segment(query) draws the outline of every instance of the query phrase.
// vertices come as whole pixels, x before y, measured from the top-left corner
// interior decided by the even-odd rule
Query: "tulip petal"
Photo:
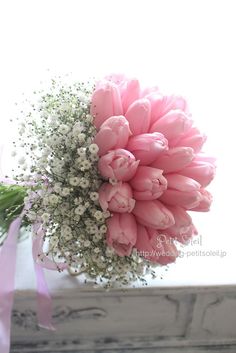
[[[121,94],[122,103],[124,112],[124,114],[126,113],[130,105],[139,98],[140,92],[140,85],[138,80],[136,79],[130,79],[132,80],[128,80],[126,84],[126,87],[124,87],[123,91]]]
[[[168,205],[179,206],[180,206],[186,209],[192,209],[196,207],[201,203],[202,197],[200,192],[195,190],[190,192],[187,192],[176,190],[167,189],[160,197],[159,200],[163,202]]]
[[[174,224],[174,218],[170,211],[160,202],[157,200],[153,200],[155,201],[137,201],[133,210],[133,213],[136,217],[139,223],[143,225],[157,229],[163,229],[168,228]]]
[[[179,110],[171,110],[165,115],[156,121],[154,123],[151,127],[149,132],[159,132],[163,134],[168,140],[170,146],[170,140],[178,138],[189,130],[192,124],[192,120],[188,118],[188,117],[183,111]]]
[[[94,141],[98,146],[99,148],[99,155],[101,156],[105,154],[105,153],[113,148],[116,143],[117,140],[116,135],[115,133],[111,131],[111,129],[107,127],[99,131],[96,135]]]
[[[130,129],[133,135],[136,135],[148,132],[150,121],[151,106],[149,101],[146,99],[138,99],[140,100],[136,100],[132,105],[131,104],[125,115],[126,118],[129,122]]]
[[[191,147],[195,152],[196,153],[200,152],[201,149],[207,138],[205,134],[200,133],[198,129],[194,127],[192,127],[184,137],[182,137],[178,142],[177,140],[176,146],[180,146]]]
[[[167,173],[174,172],[181,170],[189,164],[190,164],[194,157],[194,152],[192,148],[188,147],[175,147],[165,151],[151,164],[151,166],[163,170],[163,173]]]
[[[186,191],[186,192],[194,190],[199,190],[201,186],[197,181],[191,178],[183,176],[183,175],[176,174],[172,173],[174,174],[166,174],[165,177],[168,183],[168,189],[173,189],[181,191]]]
[[[99,88],[95,90],[92,97],[91,108],[91,114],[94,118],[94,124],[98,129],[103,122],[107,119],[112,116],[119,115],[123,115],[123,111],[121,101],[120,95],[117,86],[110,82],[105,82],[99,86]]]

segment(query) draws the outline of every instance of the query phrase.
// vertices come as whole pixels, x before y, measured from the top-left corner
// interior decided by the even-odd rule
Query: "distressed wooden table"
[[[194,245],[190,244],[183,252],[183,257],[165,273],[164,279],[157,279],[149,283],[148,287],[129,288],[124,290],[116,289],[107,292],[84,283],[78,278],[72,277],[65,273],[47,272],[46,276],[53,298],[54,313],[53,320],[57,328],[57,332],[48,332],[37,327],[36,318],[35,282],[30,254],[30,240],[19,243],[15,302],[12,320],[12,353],[89,353],[129,353],[133,352],[162,353],[171,353],[236,352],[236,285],[229,266],[232,262],[233,252],[230,256],[229,249],[224,248],[216,249],[208,249],[203,246],[201,236]],[[223,256],[192,255],[194,251],[214,251],[229,251]]]

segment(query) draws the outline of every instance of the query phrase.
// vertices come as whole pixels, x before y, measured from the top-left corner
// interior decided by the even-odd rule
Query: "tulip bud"
[[[167,181],[162,174],[163,171],[158,169],[145,166],[139,166],[134,178],[129,182],[133,189],[134,198],[137,200],[153,200],[158,198],[163,192],[167,187]]]
[[[152,200],[154,201],[137,201],[133,210],[133,213],[140,224],[153,228],[158,229],[165,229],[170,227],[175,223],[174,218],[172,214],[162,203],[157,200]]]
[[[126,118],[129,122],[130,129],[133,135],[137,135],[140,134],[145,133],[148,131],[150,123],[151,106],[149,100],[145,99],[141,99],[134,101],[134,102],[128,109],[125,115]]]
[[[192,236],[197,234],[197,231],[195,227],[192,222],[192,220],[189,214],[182,208],[178,206],[168,206],[168,207],[173,215],[175,220],[175,224],[169,228],[165,230],[165,233],[172,237],[176,240],[182,243],[187,243],[188,241]]]
[[[176,257],[178,256],[178,252],[172,238],[167,235],[163,234],[159,234],[157,230],[151,228],[145,227],[142,225],[138,224],[137,229],[137,240],[135,245],[141,257],[143,257],[152,262],[157,263],[164,265],[175,261]]]
[[[90,112],[94,119],[94,124],[98,129],[105,120],[112,116],[121,115],[124,113],[122,107],[120,94],[116,85],[111,82],[106,81],[99,84],[99,86],[95,90],[92,96],[91,108]]]
[[[153,162],[162,153],[168,148],[168,142],[165,138],[161,133],[153,132],[155,133],[150,133],[142,134],[130,137],[126,148],[127,149],[133,153],[137,160],[140,160],[140,165],[147,165]]]
[[[96,135],[94,141],[99,147],[99,155],[101,156],[105,154],[110,150],[119,148],[123,148],[126,146],[129,137],[131,133],[129,128],[129,124],[125,117],[121,116],[113,116],[108,119],[101,125],[100,129]]]
[[[128,213],[114,213],[107,221],[107,232],[106,237],[108,245],[112,247],[119,256],[129,256],[131,253],[133,247],[136,242],[137,238],[137,226],[135,218],[132,214]]]
[[[154,123],[150,128],[150,132],[158,132],[162,133],[168,140],[170,146],[171,144],[170,140],[175,140],[180,138],[180,136],[187,132],[190,128],[192,124],[192,120],[188,118],[188,117],[183,111],[179,110],[175,109],[177,110],[171,110],[165,115],[156,121]]]
[[[139,164],[139,161],[137,161],[132,153],[124,149],[117,149],[109,152],[100,158],[98,162],[98,168],[102,176],[106,178],[110,178],[115,179],[121,181],[127,181],[131,179],[135,175],[137,168]]]
[[[211,204],[212,202],[212,198],[213,200],[211,193],[204,189],[200,189],[201,197],[200,203],[196,207],[191,209],[191,211],[209,212]]]
[[[200,151],[203,145],[206,141],[206,135],[202,134],[197,128],[193,127],[187,132],[187,134],[182,137],[178,142],[177,140],[176,146],[181,146],[190,147],[197,153]]]
[[[151,165],[153,167],[163,170],[164,173],[168,173],[175,172],[181,170],[189,164],[190,164],[194,157],[194,152],[192,148],[188,147],[177,147],[167,150],[160,155]]]
[[[121,183],[114,185],[112,185],[108,183],[103,183],[99,190],[99,201],[102,208],[105,212],[108,209],[113,212],[117,212],[121,213],[130,212],[132,211],[135,205],[135,201],[132,197],[132,190],[128,183]]]
[[[206,187],[213,179],[215,175],[215,172],[216,168],[214,164],[210,162],[203,160],[198,160],[194,159],[191,164],[190,164],[180,171],[179,173],[183,175],[194,179],[200,183],[202,187]]]

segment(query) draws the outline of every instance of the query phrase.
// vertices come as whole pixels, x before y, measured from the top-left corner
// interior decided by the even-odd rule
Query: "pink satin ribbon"
[[[17,238],[21,223],[21,218],[19,217],[11,223],[9,230],[8,236],[3,245],[0,255],[0,353],[9,353],[10,349],[10,342],[11,320],[11,314],[13,305],[14,293],[14,285],[16,262]]]
[[[10,353],[11,320],[11,315],[13,306],[16,263],[17,239],[22,219],[27,209],[25,209],[20,216],[13,221],[10,226],[7,237],[2,247],[0,255],[0,353]],[[53,270],[61,270],[61,271],[67,267],[65,263],[55,263],[44,255],[42,250],[44,232],[42,226],[37,224],[33,228],[34,234],[32,246],[32,253],[34,260],[34,265],[36,277],[37,289],[37,311],[38,325],[49,330],[55,330],[52,324],[52,302],[44,275],[43,267]],[[40,258],[40,264],[37,262]]]
[[[43,267],[48,269],[53,270],[63,271],[68,266],[64,263],[55,262],[48,258],[43,252],[43,247],[45,231],[41,223],[33,224],[33,234],[34,232],[32,247],[32,253],[33,257],[37,283],[37,302],[38,308],[37,313],[39,326],[51,330],[55,330],[51,322],[52,314],[52,302],[49,293],[47,285],[45,279],[43,271]]]

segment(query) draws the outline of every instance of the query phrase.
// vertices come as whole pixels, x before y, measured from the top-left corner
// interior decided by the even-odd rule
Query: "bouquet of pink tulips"
[[[158,272],[158,265],[166,265],[174,261],[178,255],[178,243],[185,243],[197,232],[188,211],[209,211],[212,199],[211,194],[205,189],[214,177],[215,170],[214,159],[201,152],[206,137],[195,127],[185,99],[175,95],[164,95],[157,87],[143,88],[137,79],[129,79],[124,76],[112,75],[93,85],[78,82],[69,85],[53,80],[49,91],[40,91],[40,98],[36,94],[36,103],[32,103],[31,108],[22,118],[19,129],[19,138],[13,152],[19,166],[13,180],[6,178],[0,184],[0,220],[1,240],[5,238],[0,256],[0,283],[0,353],[10,353],[10,322],[13,299],[17,236],[21,227],[32,228],[32,253],[36,275],[39,325],[52,330],[52,304],[43,273],[42,268],[61,271],[67,269],[75,274],[83,273],[89,279],[108,288],[114,284],[125,285],[138,279],[146,284],[145,275],[150,272],[154,277]]]
[[[5,212],[9,225],[19,214],[25,225],[32,225],[33,237],[33,256],[36,263],[43,267],[54,270],[72,269],[76,273],[83,273],[97,283],[105,281],[105,287],[117,281],[126,284],[137,279],[145,280],[146,271],[154,273],[154,264],[166,265],[174,261],[178,255],[178,243],[185,243],[197,232],[188,211],[209,211],[213,196],[205,189],[215,175],[214,159],[200,152],[207,137],[200,132],[194,124],[184,97],[173,95],[165,95],[156,87],[141,87],[138,79],[130,79],[121,75],[112,75],[94,84],[77,83],[69,85],[53,80],[50,90],[42,93],[36,104],[32,104],[32,109],[24,116],[20,125],[20,143],[24,145],[22,158],[22,147],[16,147],[14,153],[22,170],[13,178],[18,187],[18,198],[14,199],[14,187],[2,182],[0,198],[0,209]],[[29,161],[23,156],[29,155]]]

